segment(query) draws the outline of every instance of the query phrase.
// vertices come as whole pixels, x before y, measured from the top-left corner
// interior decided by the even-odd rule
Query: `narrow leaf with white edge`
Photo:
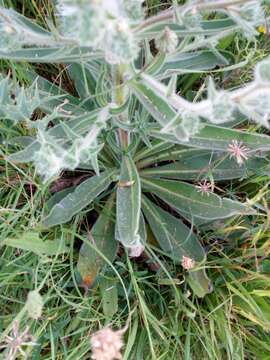
[[[116,236],[117,240],[121,242],[126,247],[131,249],[143,245],[139,233],[140,214],[141,206],[141,187],[139,175],[132,159],[128,156],[124,156],[122,160],[120,176],[117,188],[117,211]]]

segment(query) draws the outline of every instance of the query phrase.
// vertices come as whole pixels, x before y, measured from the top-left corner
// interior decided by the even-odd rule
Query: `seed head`
[[[248,159],[248,155],[249,149],[245,146],[244,146],[242,142],[238,142],[237,140],[233,140],[229,145],[227,150],[230,154],[230,158],[235,158],[236,162],[241,166],[243,165],[244,161]]]
[[[91,338],[92,356],[92,360],[121,360],[122,356],[120,351],[124,344],[122,338],[123,332],[124,334],[125,329],[123,330],[114,331],[109,327],[107,327],[93,334]]]
[[[206,180],[202,181],[204,182],[197,183],[199,184],[195,186],[198,190],[197,191],[202,194],[206,194],[208,197],[213,191],[213,189],[214,185]]]
[[[5,337],[4,343],[0,345],[0,349],[6,349],[7,353],[7,355],[6,360],[13,360],[17,359],[18,352],[19,353],[24,357],[22,358],[26,358],[26,354],[23,349],[22,347],[27,346],[33,346],[37,345],[32,335],[29,334],[29,329],[27,326],[25,329],[21,334],[19,331],[19,323],[18,321],[14,321],[11,334]]]
[[[168,27],[165,27],[164,31],[161,35],[160,37],[155,40],[156,46],[160,51],[167,53],[172,53],[175,51],[178,44],[178,39],[177,34]]]

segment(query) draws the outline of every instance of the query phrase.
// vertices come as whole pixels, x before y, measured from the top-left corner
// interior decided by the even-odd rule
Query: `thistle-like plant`
[[[233,0],[207,1],[191,0],[182,5],[174,5],[154,16],[145,18],[141,0],[59,0],[55,10],[57,24],[48,23],[49,30],[41,27],[11,9],[0,8],[0,58],[18,61],[65,64],[70,77],[74,82],[79,98],[73,96],[33,72],[28,73],[33,83],[29,88],[22,88],[11,79],[3,76],[0,85],[1,118],[13,120],[14,124],[23,123],[35,134],[22,150],[8,157],[10,162],[33,162],[44,183],[55,181],[66,170],[85,169],[90,175],[77,186],[67,188],[53,195],[45,206],[41,223],[44,228],[64,224],[93,202],[102,204],[102,208],[87,240],[81,247],[78,264],[78,269],[85,285],[90,286],[98,272],[108,260],[113,261],[119,242],[126,248],[131,256],[139,256],[147,244],[150,231],[164,256],[170,257],[187,271],[187,280],[197,296],[203,296],[212,289],[204,268],[206,255],[197,235],[193,232],[216,220],[255,212],[249,204],[223,197],[215,193],[216,182],[245,177],[255,171],[264,172],[269,163],[263,155],[270,150],[270,136],[236,130],[236,126],[247,119],[269,129],[270,103],[270,59],[257,64],[252,82],[231,91],[220,89],[209,78],[207,94],[198,93],[191,102],[182,96],[178,80],[186,73],[204,73],[216,69],[226,71],[236,67],[230,54],[219,49],[220,40],[232,34],[239,33],[252,39],[256,38],[256,29],[263,19],[263,10],[260,1]],[[36,119],[33,114],[39,108],[45,115]]]

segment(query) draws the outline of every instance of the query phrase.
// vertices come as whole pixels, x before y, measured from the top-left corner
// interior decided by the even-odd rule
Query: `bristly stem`
[[[232,6],[243,4],[249,2],[249,0],[225,0],[223,1],[211,1],[204,3],[200,3],[189,5],[183,5],[178,7],[179,11],[181,11],[181,13],[186,12],[184,13],[194,10],[199,11],[210,10],[214,10],[225,9]],[[139,31],[143,29],[148,26],[155,24],[162,21],[167,21],[172,19],[174,15],[175,10],[174,8],[170,8],[170,9],[164,11],[157,15],[155,15],[147,19],[143,22],[140,25],[137,29]]]

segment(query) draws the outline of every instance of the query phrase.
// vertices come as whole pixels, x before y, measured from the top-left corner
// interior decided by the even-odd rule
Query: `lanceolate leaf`
[[[193,217],[206,220],[212,220],[230,217],[234,215],[245,214],[254,214],[254,211],[247,206],[239,202],[224,198],[212,193],[208,196],[199,192],[195,186],[180,181],[148,179],[142,178],[142,186],[145,191],[151,191],[174,208],[181,212]]]
[[[66,188],[56,192],[56,193],[53,194],[45,204],[45,209],[46,213],[49,213],[53,207],[57,204],[69,194],[72,192],[74,192],[75,188],[76,187],[73,186]]]
[[[155,140],[151,142],[151,147],[144,147],[139,151],[135,154],[134,159],[135,163],[136,162],[142,159],[147,158],[151,156],[154,158],[160,154],[158,153],[161,153],[165,151],[174,147],[175,146],[171,143],[167,143],[163,141],[157,139],[153,139]]]
[[[37,36],[42,36],[53,38],[52,34],[49,31],[38,25],[29,18],[28,18],[17,12],[11,9],[9,9],[1,8],[1,13],[2,13],[8,17],[15,23],[19,25],[22,29],[28,30],[33,34],[37,34]]]
[[[28,145],[22,150],[8,156],[8,160],[15,162],[24,163],[25,163],[29,162],[33,160],[35,155],[35,152],[39,150],[40,146],[40,145],[37,141],[33,141],[32,143]]]
[[[161,68],[162,68],[166,60],[166,54],[163,52],[159,52],[151,62],[149,66],[146,67],[146,72],[151,75],[159,73]]]
[[[141,204],[141,188],[140,179],[135,165],[132,159],[128,156],[124,156],[122,160],[121,170],[117,190],[117,210],[116,237],[124,246],[129,247],[137,246],[141,244],[141,239],[139,233],[139,227]]]
[[[106,263],[106,260],[99,254],[102,253],[107,260],[111,262],[114,260],[117,250],[117,242],[115,241],[114,230],[115,225],[114,222],[114,217],[115,213],[114,210],[115,202],[114,197],[110,197],[93,227],[89,236],[81,246],[78,260],[77,267],[82,279],[83,283],[86,287],[90,287],[93,283],[98,273]]]
[[[181,220],[176,218],[153,203],[144,196],[142,200],[143,211],[154,235],[160,246],[164,251],[167,254],[177,263],[182,263],[183,257],[187,257],[195,261],[201,267],[205,260],[205,253],[199,241],[195,235]],[[194,270],[191,272],[191,276],[194,281],[194,285],[192,287],[197,296],[202,297],[209,292],[211,285],[210,281],[206,275],[205,271],[202,267],[200,270]]]
[[[34,142],[35,140],[35,138],[31,136],[14,136],[6,141],[7,144],[12,145],[24,147],[28,146]]]
[[[152,231],[164,252],[170,256],[175,262],[180,264],[183,256],[189,257],[198,262],[203,262],[205,259],[205,253],[200,243],[190,228],[183,224],[183,222],[150,201],[147,197],[143,196],[142,199],[142,208],[148,222],[152,230]]]
[[[84,208],[90,204],[97,196],[109,186],[112,181],[113,176],[115,172],[114,170],[109,170],[104,172],[99,176],[93,176],[82,183],[71,193],[66,196],[58,203],[54,205],[47,217],[42,222],[43,226],[48,227],[68,222],[74,215],[78,213]]]
[[[165,126],[168,122],[175,118],[176,114],[175,110],[169,105],[167,101],[157,94],[156,95],[155,91],[141,82],[137,82],[133,81],[130,85],[131,89],[135,95],[141,103],[153,117],[161,126]]]
[[[93,75],[89,68],[86,64],[72,63],[68,68],[69,74],[71,78],[74,82],[75,86],[80,98],[83,99],[89,99],[85,102],[87,103],[83,102],[84,106],[87,105],[88,109],[93,104],[92,100],[90,100],[91,95],[93,95],[95,91],[96,84],[96,80]]]
[[[223,61],[216,55],[212,51],[208,50],[199,51],[188,53],[176,53],[169,56],[167,58],[157,75],[160,79],[169,77],[173,74],[184,74],[188,72],[196,73],[197,72],[202,72],[213,69],[219,65],[227,65],[229,64]],[[225,52],[224,55],[228,55]]]
[[[142,30],[138,32],[138,36],[142,36],[145,40],[146,37],[150,39],[157,37],[163,31],[165,26],[169,27],[172,30],[180,37],[188,36],[189,35],[194,36],[194,30],[185,28],[184,26],[180,25],[175,22],[166,22],[168,23],[162,21],[161,23],[150,24]],[[202,21],[201,24],[202,29],[196,29],[196,33],[202,35],[212,35],[220,32],[226,30],[232,29],[236,27],[235,23],[229,17],[224,19],[219,19]]]
[[[16,61],[25,61],[35,63],[71,63],[76,62],[87,61],[102,58],[102,52],[94,52],[91,48],[85,47],[78,47],[70,46],[65,48],[58,47],[48,48],[27,48],[18,50],[10,51],[0,51],[0,59],[4,59]]]
[[[231,129],[219,126],[211,125],[206,124],[196,135],[190,136],[188,143],[182,140],[182,142],[173,135],[164,134],[160,133],[160,130],[153,130],[150,132],[152,136],[170,142],[177,144],[186,145],[194,147],[212,150],[216,150],[227,151],[230,144],[235,140],[242,143],[251,150],[270,150],[270,136],[254,133],[250,133],[234,129]]]
[[[140,171],[141,176],[186,180],[195,180],[199,181],[210,177],[217,181],[222,180],[227,180],[247,177],[249,173],[261,171],[263,173],[264,169],[269,163],[266,159],[258,158],[253,158],[249,159],[241,166],[238,165],[236,161],[223,154],[216,154],[212,152],[199,150],[190,149],[185,151],[178,151],[180,160],[166,165],[149,168]],[[173,155],[170,160],[174,160]]]
[[[144,246],[146,243],[147,239],[147,235],[145,222],[144,217],[142,213],[143,212],[140,212],[139,227],[138,233],[140,237],[141,242]]]

